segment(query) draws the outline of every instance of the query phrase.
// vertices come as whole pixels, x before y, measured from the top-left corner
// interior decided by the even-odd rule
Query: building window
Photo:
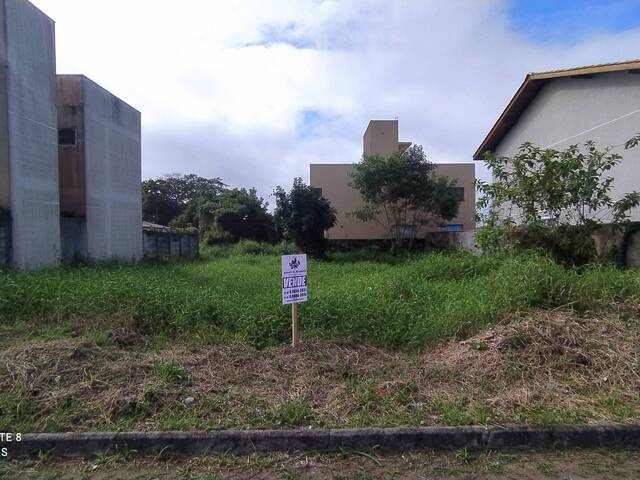
[[[454,187],[449,187],[449,189],[453,195],[454,195],[457,200],[464,201],[464,187],[456,186]]]
[[[77,137],[75,128],[59,128],[58,131],[58,145],[63,146],[77,146]]]
[[[403,238],[408,238],[406,239],[414,238],[416,234],[416,225],[395,225],[394,228],[396,229],[396,233],[398,237]]]
[[[449,232],[460,232],[464,231],[464,227],[463,224],[441,224],[440,227],[443,230]]]

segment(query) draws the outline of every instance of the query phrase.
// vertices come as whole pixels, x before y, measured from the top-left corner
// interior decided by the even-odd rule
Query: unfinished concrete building
[[[60,237],[56,109],[55,44],[54,22],[29,2],[22,0],[0,0],[0,141],[0,265],[11,265],[18,269],[32,269],[57,263],[60,255]]]
[[[139,112],[82,75],[61,75],[56,78],[54,22],[26,0],[0,0],[0,187],[0,269],[7,266],[20,270],[28,270],[56,264],[61,260],[83,259],[93,261],[111,260],[134,261],[142,258],[141,159],[141,116]]]
[[[57,80],[58,127],[58,150],[60,174],[60,202],[63,254],[63,260],[84,259],[95,261],[110,260],[135,261],[142,258],[141,155],[141,113],[83,75],[58,75]]]

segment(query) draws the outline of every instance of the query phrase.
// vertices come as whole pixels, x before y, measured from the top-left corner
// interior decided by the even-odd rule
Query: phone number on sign
[[[0,432],[0,457],[8,457],[9,453],[10,447],[2,445],[5,444],[9,444],[15,442],[22,442],[22,434],[18,433]]]

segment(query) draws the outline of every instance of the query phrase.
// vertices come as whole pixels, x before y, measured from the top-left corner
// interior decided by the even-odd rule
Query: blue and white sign
[[[304,302],[307,301],[307,258],[306,254],[297,254],[293,255],[283,255],[281,258],[282,284],[282,299],[284,305]]]

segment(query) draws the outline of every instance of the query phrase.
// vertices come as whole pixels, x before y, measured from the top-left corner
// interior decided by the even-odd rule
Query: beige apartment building
[[[310,186],[321,189],[323,195],[337,211],[337,224],[327,232],[327,239],[332,240],[382,240],[388,238],[388,232],[383,225],[375,221],[363,222],[353,217],[352,212],[362,207],[363,203],[359,193],[350,185],[354,164],[310,164]],[[475,165],[471,163],[448,163],[444,164],[435,164],[435,175],[446,176],[456,181],[458,190],[463,198],[457,217],[445,223],[430,225],[417,232],[416,238],[425,238],[425,234],[431,232],[452,232],[473,231],[475,227]],[[377,155],[388,157],[411,146],[412,142],[399,142],[398,120],[371,120],[365,132],[363,139],[363,155]]]

